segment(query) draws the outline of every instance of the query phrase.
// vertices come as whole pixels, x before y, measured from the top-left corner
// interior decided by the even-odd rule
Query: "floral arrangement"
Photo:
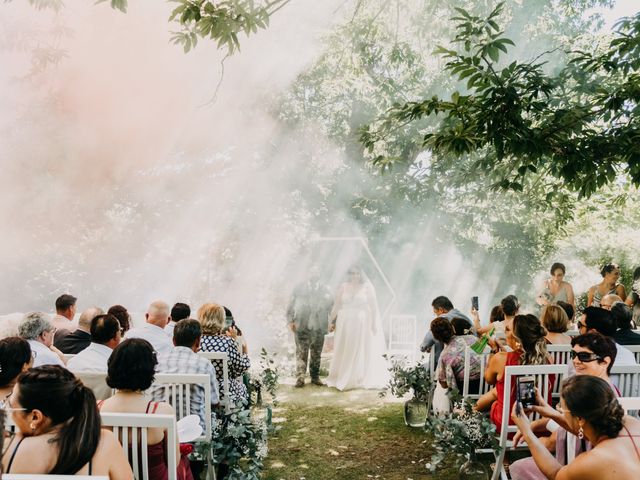
[[[391,377],[385,389],[380,395],[383,396],[388,392],[399,398],[404,397],[408,392],[412,391],[415,399],[426,402],[429,396],[432,387],[432,383],[428,375],[426,368],[420,362],[413,366],[407,367],[403,361],[395,359],[391,359],[391,365],[388,369],[391,374]],[[384,357],[389,360],[386,354]]]
[[[275,360],[275,354],[272,356],[265,348],[261,348],[259,370],[256,374],[253,374],[249,384],[250,403],[259,407],[263,405],[263,392],[266,391],[270,396],[272,405],[277,406],[277,392],[279,385],[280,372]]]
[[[252,416],[249,409],[241,409],[221,418],[214,429],[211,447],[213,451],[213,457],[216,464],[225,463],[228,468],[227,480],[259,480],[264,466],[263,462],[268,453],[267,442],[267,427],[263,419],[256,420]]]
[[[453,408],[450,414],[443,416],[433,416],[427,419],[424,429],[434,437],[432,445],[435,450],[427,467],[434,472],[444,460],[449,459],[453,456],[467,458],[474,455],[476,449],[483,448],[491,448],[497,450],[499,446],[499,442],[496,436],[496,427],[485,414],[474,411],[470,402],[457,397],[452,399]]]

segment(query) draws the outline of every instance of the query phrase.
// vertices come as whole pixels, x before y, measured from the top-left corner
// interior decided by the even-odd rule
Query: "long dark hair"
[[[529,314],[525,315],[515,315],[513,323],[513,333],[516,338],[522,345],[523,353],[521,356],[521,364],[526,365],[543,365],[548,363],[546,343],[545,337],[547,332],[535,315]]]
[[[616,438],[623,427],[624,410],[619,403],[609,383],[599,377],[588,375],[575,375],[564,380],[562,387],[561,395],[572,415],[584,418],[599,435],[603,434],[610,438]]]
[[[101,419],[93,392],[65,368],[55,365],[46,365],[25,371],[18,378],[18,399],[20,404],[27,412],[37,409],[50,419],[53,426],[62,425],[58,435],[54,439],[58,447],[58,460],[49,474],[74,475],[91,460],[97,450],[101,433]]]

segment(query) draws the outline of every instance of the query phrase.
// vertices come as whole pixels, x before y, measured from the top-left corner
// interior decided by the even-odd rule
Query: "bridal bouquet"
[[[458,398],[453,400],[453,406],[452,413],[442,417],[434,416],[427,419],[425,430],[433,436],[433,447],[435,451],[431,458],[431,462],[427,466],[433,473],[443,461],[451,459],[452,457],[463,458],[473,457],[476,449],[483,448],[497,449],[500,445],[496,435],[496,427],[485,414],[473,411],[471,403]]]

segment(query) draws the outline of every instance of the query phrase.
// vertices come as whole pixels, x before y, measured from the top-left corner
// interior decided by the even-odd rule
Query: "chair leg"
[[[498,480],[499,477],[502,480],[507,480],[506,472],[505,472],[503,464],[505,455],[505,449],[502,449],[499,454],[494,455],[496,463],[492,476],[492,480]]]
[[[207,452],[207,472],[206,476],[207,480],[216,480],[216,476],[215,469],[213,462],[213,458],[211,450],[211,448],[209,448]]]

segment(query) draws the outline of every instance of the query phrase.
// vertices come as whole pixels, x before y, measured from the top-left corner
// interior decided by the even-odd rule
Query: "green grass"
[[[453,465],[431,476],[425,466],[431,456],[430,439],[424,431],[405,426],[402,414],[403,404],[395,403],[362,407],[356,405],[352,408],[340,406],[285,403],[275,416],[282,417],[281,428],[276,435],[269,438],[269,454],[265,462],[264,480],[328,480],[333,479],[350,480],[371,478],[397,480],[436,478],[445,480],[457,478],[457,467]]]

